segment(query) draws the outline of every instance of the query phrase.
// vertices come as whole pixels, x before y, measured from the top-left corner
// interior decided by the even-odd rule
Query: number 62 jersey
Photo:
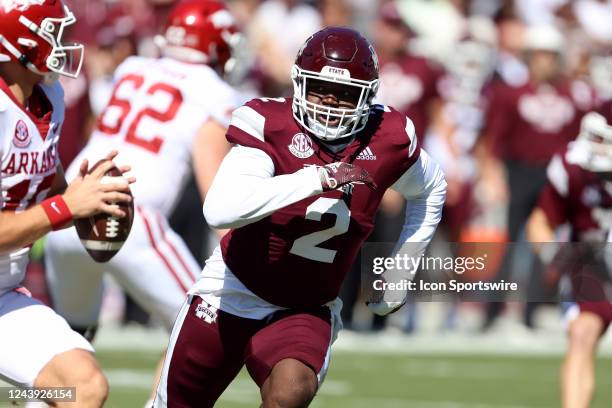
[[[227,127],[233,109],[243,102],[242,97],[221,79],[210,67],[200,64],[190,64],[169,58],[153,59],[141,57],[130,57],[117,68],[113,93],[105,109],[98,118],[97,127],[86,146],[66,172],[67,179],[71,180],[78,171],[78,165],[85,157],[93,164],[114,148],[120,152],[115,161],[118,165],[129,164],[137,181],[131,187],[137,204],[156,209],[167,216],[174,206],[191,171],[193,146],[198,130],[210,117]]]
[[[385,190],[392,186],[406,196],[425,197],[425,191],[437,183],[441,186],[439,201],[431,212],[433,220],[424,241],[428,241],[439,220],[441,206],[444,200],[445,182],[438,166],[418,147],[412,122],[402,114],[386,106],[376,105],[372,109],[365,129],[341,151],[334,153],[301,129],[293,118],[291,99],[263,99],[251,101],[235,111],[226,137],[235,146],[221,166],[205,203],[204,211],[210,225],[234,227],[222,240],[220,245],[223,262],[245,287],[260,298],[276,306],[297,308],[322,305],[336,298],[342,283],[365,240],[372,230],[375,216]],[[340,161],[353,163],[367,170],[379,187],[373,191],[363,184],[349,185],[334,191],[322,192],[316,167]],[[430,222],[424,209],[419,218],[410,221],[413,231]],[[250,161],[248,155],[261,157],[259,166]],[[429,172],[416,167],[426,166],[428,161],[434,170]],[[267,170],[253,169],[267,165]],[[204,293],[199,291],[197,286],[191,293]],[[237,221],[224,223],[223,218]]]

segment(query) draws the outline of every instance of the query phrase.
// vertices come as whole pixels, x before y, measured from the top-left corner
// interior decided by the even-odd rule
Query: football
[[[108,262],[113,256],[117,254],[128,237],[132,226],[134,215],[133,200],[128,203],[124,203],[116,204],[128,215],[123,218],[118,218],[104,213],[100,213],[94,216],[75,220],[74,223],[79,237],[83,245],[92,258],[97,262]],[[116,177],[123,177],[120,171],[116,166],[107,171],[102,179],[103,184],[113,182]],[[88,171],[90,173],[101,164],[105,160],[100,160]],[[127,191],[130,196],[132,191]]]

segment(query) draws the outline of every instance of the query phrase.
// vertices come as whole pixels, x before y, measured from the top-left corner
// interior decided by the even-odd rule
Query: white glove
[[[383,316],[393,313],[400,309],[406,302],[407,294],[407,290],[389,290],[381,291],[379,290],[374,292],[372,298],[366,302],[367,307],[374,313],[378,315]],[[380,276],[380,279],[386,282],[384,277]]]
[[[406,302],[390,302],[382,301],[374,303],[370,302],[366,302],[368,308],[375,314],[381,316],[385,316],[393,313],[400,309]]]

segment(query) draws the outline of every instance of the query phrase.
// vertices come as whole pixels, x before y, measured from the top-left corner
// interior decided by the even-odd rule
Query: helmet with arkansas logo
[[[379,83],[379,66],[376,54],[371,44],[358,32],[349,28],[335,27],[328,27],[316,33],[308,39],[299,52],[291,72],[291,76],[294,87],[293,114],[297,122],[315,136],[325,141],[330,141],[355,135],[365,127],[369,115],[371,102],[378,89]]]
[[[244,39],[237,26],[233,17],[222,2],[209,0],[188,0],[179,3],[169,14],[162,35],[156,37],[156,41],[164,56],[191,63],[206,64],[218,69],[224,74],[230,74],[236,67],[236,60],[233,52],[242,45]]]
[[[74,78],[78,76],[82,65],[84,47],[80,44],[68,44],[62,42],[66,27],[76,22],[76,18],[62,0],[0,0],[0,62],[14,61],[19,63],[36,73],[42,75],[54,73]]]

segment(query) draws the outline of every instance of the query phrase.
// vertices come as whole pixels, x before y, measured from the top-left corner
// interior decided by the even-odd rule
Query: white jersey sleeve
[[[421,148],[419,158],[400,178],[392,187],[396,191],[400,192],[407,200],[405,221],[397,244],[394,253],[400,252],[413,259],[420,258],[431,240],[442,215],[442,210],[445,200],[447,185],[442,171],[438,164]],[[406,302],[407,290],[387,290],[380,302],[368,305],[370,309],[375,313],[382,315],[392,312]],[[398,268],[385,271],[382,275],[386,282],[396,283],[413,278],[416,271]]]
[[[564,197],[568,197],[569,193],[569,174],[566,169],[562,158],[559,154],[555,154],[551,160],[547,168],[547,177],[549,182],[560,196]]]
[[[203,210],[208,224],[215,228],[237,228],[254,222],[267,216],[280,209],[306,198],[323,192],[317,169],[313,166],[307,167],[291,174],[274,176],[274,165],[272,159],[262,150],[238,145],[232,148],[221,164],[205,200]]]
[[[440,166],[429,156],[425,150],[421,149],[419,158],[400,178],[391,188],[397,191],[407,199],[406,217],[398,245],[402,245],[408,242],[423,243],[425,248],[433,236],[437,226],[441,219],[442,210],[445,200],[447,184]]]
[[[247,102],[247,98],[236,91],[226,83],[222,81],[219,81],[215,83],[214,89],[205,91],[209,93],[211,97],[205,99],[206,104],[205,108],[209,113],[209,117],[215,120],[224,127],[228,128],[232,117],[232,112],[246,102]]]

